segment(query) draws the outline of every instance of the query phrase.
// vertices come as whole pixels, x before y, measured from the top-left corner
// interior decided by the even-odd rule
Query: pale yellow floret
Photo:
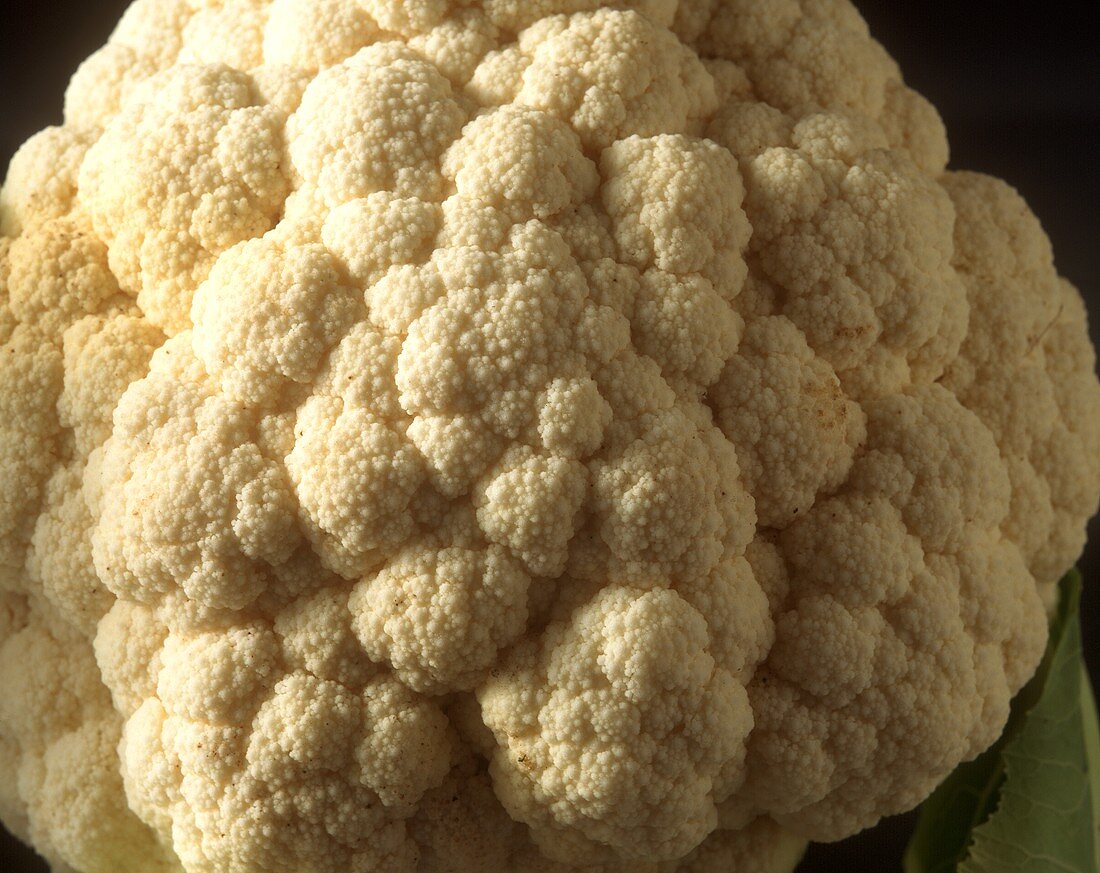
[[[124,591],[139,602],[154,602],[179,589],[203,606],[239,608],[252,602],[270,583],[263,563],[280,564],[288,559],[299,539],[294,524],[296,502],[286,469],[266,456],[257,443],[255,409],[219,394],[191,351],[189,332],[164,345],[153,357],[150,375],[131,386],[116,409],[113,435],[104,448],[94,509],[100,520],[92,538],[97,572],[116,595]]]
[[[61,423],[74,431],[77,453],[84,458],[107,440],[111,433],[113,412],[126,388],[146,373],[152,353],[164,342],[164,335],[139,315],[88,316],[72,324],[62,335],[64,386],[57,403]]]
[[[477,686],[494,662],[499,651],[522,635],[527,617],[526,598],[531,576],[503,547],[482,542],[469,522],[459,523],[453,536],[413,541],[374,576],[356,585],[349,602],[355,631],[366,653],[377,662],[389,663],[404,682],[416,690],[437,693],[445,689],[465,689]]]
[[[363,198],[352,200],[337,207],[326,218],[321,235],[326,247],[340,259],[355,282],[365,288],[375,285],[394,267],[423,263],[430,257],[441,220],[441,210],[437,204],[413,198],[400,198],[387,191],[377,191]]]
[[[427,58],[458,88],[465,86],[484,56],[497,45],[501,37],[497,27],[483,10],[474,5],[467,8],[449,11],[449,15],[432,28],[417,33],[409,38],[409,45]],[[386,3],[387,11],[376,10],[375,14],[381,22],[390,13],[406,18],[412,4],[398,0],[378,0],[378,5]],[[425,8],[430,7],[434,0],[427,0]],[[401,9],[395,13],[388,11],[394,8]]]
[[[484,717],[500,744],[491,764],[499,795],[511,814],[530,825],[536,842],[547,855],[567,862],[588,848],[595,860],[611,850],[625,859],[660,860],[677,858],[714,827],[716,813],[710,791],[719,768],[738,755],[753,721],[744,688],[706,653],[707,624],[702,616],[672,591],[641,592],[612,585],[561,626],[550,627],[543,644],[520,647],[504,666],[502,678],[489,681],[479,693]],[[533,695],[525,687],[534,680],[536,689]]]
[[[972,327],[944,381],[993,433],[1009,471],[1013,495],[1006,530],[1049,595],[1061,569],[1083,548],[1085,529],[1069,520],[1091,514],[1096,497],[1089,485],[1100,473],[1100,433],[1086,412],[1095,406],[1095,353],[1080,325],[1084,320],[1083,304],[1078,293],[1055,273],[1049,241],[1021,197],[1006,184],[978,174],[948,174],[943,182],[957,210],[955,262],[972,308]]]
[[[161,649],[167,635],[167,630],[151,609],[131,601],[117,600],[100,620],[94,644],[95,657],[104,681],[111,691],[115,707],[124,717],[129,718],[146,699],[155,695],[162,664]]]
[[[402,196],[432,198],[441,193],[440,156],[459,133],[467,115],[444,77],[418,54],[396,42],[380,42],[363,49],[343,63],[319,74],[306,90],[300,107],[288,125],[291,159],[304,184],[316,190],[328,209],[379,191],[390,190]]]
[[[477,99],[489,104],[509,101],[548,112],[570,123],[588,149],[600,149],[625,136],[682,132],[693,120],[714,109],[715,99],[713,83],[696,55],[676,40],[668,30],[637,12],[603,9],[588,14],[546,18],[521,32],[515,45],[498,56],[489,54],[486,65],[476,71],[468,88]]]
[[[19,324],[0,351],[0,384],[6,387],[0,394],[0,480],[5,484],[0,493],[0,590],[24,590],[29,586],[24,574],[27,548],[50,474],[62,444],[56,406],[64,382],[61,351],[48,342],[32,327]]]
[[[86,59],[75,72],[65,92],[64,117],[67,125],[93,129],[105,127],[121,110],[139,86],[162,69],[155,58],[133,47],[116,42],[110,42]]]
[[[27,562],[27,570],[44,595],[71,624],[91,639],[95,636],[98,622],[112,605],[114,598],[95,572],[91,549],[91,532],[96,522],[89,509],[83,487],[86,468],[84,463],[77,461],[57,469],[46,486],[42,507],[35,526]]]
[[[737,457],[749,491],[754,495],[761,526],[783,528],[810,508],[818,494],[832,490],[847,477],[856,450],[865,438],[864,416],[859,406],[846,397],[833,370],[810,350],[802,333],[783,315],[751,319],[737,355],[729,359],[719,381],[708,395],[720,427],[737,447]]]
[[[741,256],[752,231],[741,208],[742,186],[737,164],[730,152],[709,140],[681,136],[631,137],[617,143],[603,153],[600,167],[605,180],[600,196],[615,225],[615,238],[622,256],[639,269],[655,268],[680,275],[700,273],[710,280],[726,301],[738,296],[747,271]]]
[[[192,64],[224,64],[239,70],[253,71],[266,61],[277,65],[278,57],[265,57],[264,34],[273,4],[266,0],[221,0],[213,3],[198,3],[194,14],[188,21],[182,32],[182,45],[179,57],[180,62]]]
[[[126,10],[111,35],[110,42],[128,46],[152,57],[160,67],[168,66],[177,59],[182,43],[182,35],[187,23],[201,3],[197,3],[192,0],[135,0]]]
[[[192,307],[192,343],[207,372],[219,381],[223,393],[244,402],[268,405],[294,383],[309,384],[320,368],[327,352],[360,313],[362,302],[354,290],[344,285],[334,259],[320,245],[289,247],[262,238],[244,243],[220,259],[195,296]]]
[[[89,152],[80,170],[81,196],[95,229],[108,246],[110,265],[124,291],[135,295],[150,321],[171,334],[190,327],[190,299],[220,254],[239,242],[262,234],[276,223],[283,199],[288,192],[282,136],[282,112],[262,104],[251,77],[226,67],[181,65],[145,82]],[[178,179],[188,179],[185,188],[176,191]]]
[[[580,139],[570,126],[546,112],[509,105],[480,116],[465,128],[461,137],[444,157],[443,168],[447,177],[453,179],[457,195],[469,201],[479,202],[505,212],[516,222],[530,218],[547,219],[590,200],[599,182],[596,166],[582,154]]]
[[[39,224],[66,216],[73,210],[77,194],[77,175],[88,150],[96,138],[95,132],[76,125],[47,128],[32,137],[23,144],[12,159],[0,196],[0,227],[5,237],[17,238],[23,231],[31,231]]]
[[[98,873],[168,873],[180,870],[170,850],[166,850],[128,805],[123,790],[116,750],[124,719],[110,704],[88,641],[64,621],[53,617],[49,608],[22,609],[0,636],[0,736],[12,756],[25,834],[56,868],[61,866]]]
[[[272,0],[263,33],[263,56],[269,62],[314,71],[342,61],[378,36],[378,26],[358,0]]]

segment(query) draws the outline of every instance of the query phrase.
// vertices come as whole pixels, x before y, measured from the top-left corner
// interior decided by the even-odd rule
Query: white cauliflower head
[[[472,873],[693,873],[790,871],[808,840],[837,840],[918,803],[958,764],[985,749],[1002,730],[1010,700],[1039,663],[1053,583],[1078,555],[1100,492],[1100,394],[1080,296],[1057,274],[1041,227],[1012,189],[984,176],[945,172],[946,141],[935,111],[910,89],[847,0],[136,0],[112,37],[72,78],[63,125],[34,136],[11,162],[0,210],[0,817],[60,868],[100,873]]]

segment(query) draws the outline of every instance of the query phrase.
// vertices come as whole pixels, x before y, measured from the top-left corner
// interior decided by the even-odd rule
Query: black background
[[[1058,0],[1042,4],[1010,4],[991,0],[908,2],[901,0],[856,0],[874,33],[900,63],[908,83],[927,96],[939,109],[949,130],[953,167],[980,170],[1006,179],[1022,192],[1051,236],[1060,270],[1082,290],[1094,316],[1091,327],[1094,343],[1100,341],[1100,174],[1096,165],[1100,135],[1100,63],[1096,50],[1098,31],[1089,19],[1096,3]],[[4,169],[18,145],[40,128],[60,121],[63,91],[70,75],[82,59],[103,44],[127,0],[0,0],[0,168]],[[899,817],[840,844],[812,847],[799,873],[880,873],[900,869],[899,859],[912,824],[912,815]],[[0,868],[6,873],[30,873],[47,869],[33,854],[0,831]],[[1086,587],[1084,617],[1087,655],[1094,676],[1100,675],[1100,613],[1093,605],[1097,597]],[[1100,523],[1090,524],[1091,544],[1080,563],[1086,581],[1100,579]]]

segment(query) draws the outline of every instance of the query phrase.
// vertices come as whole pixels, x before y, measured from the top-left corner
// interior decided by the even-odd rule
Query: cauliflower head
[[[1052,585],[1079,553],[1100,492],[1100,394],[1080,296],[1054,269],[1049,242],[1020,196],[999,180],[949,171],[943,125],[843,0],[138,0],[68,86],[65,123],[34,136],[12,160],[0,209],[0,816],[59,869],[99,873],[471,873],[689,873],[790,871],[808,840],[837,840],[918,803],[959,763],[989,747],[1043,651]]]

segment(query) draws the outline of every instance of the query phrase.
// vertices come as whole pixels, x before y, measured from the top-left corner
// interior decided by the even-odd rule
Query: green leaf
[[[1100,872],[1100,722],[1098,718],[1095,697],[1083,660],[1081,665],[1082,701],[1086,755],[1090,777],[1090,786],[1092,805],[1096,862],[1096,869]]]
[[[1081,576],[1074,570],[1061,581],[1059,610],[1052,623],[1047,651],[1036,675],[1017,696],[1003,736],[989,751],[958,768],[925,803],[904,859],[905,873],[1094,873],[1100,869],[1100,837],[1097,830],[1100,793],[1100,737],[1095,704],[1082,657],[1079,617]]]
[[[960,860],[965,856],[973,829],[988,818],[996,804],[1004,772],[1002,743],[998,743],[976,759],[957,768],[922,805],[919,819],[904,858],[905,873],[954,873]]]

